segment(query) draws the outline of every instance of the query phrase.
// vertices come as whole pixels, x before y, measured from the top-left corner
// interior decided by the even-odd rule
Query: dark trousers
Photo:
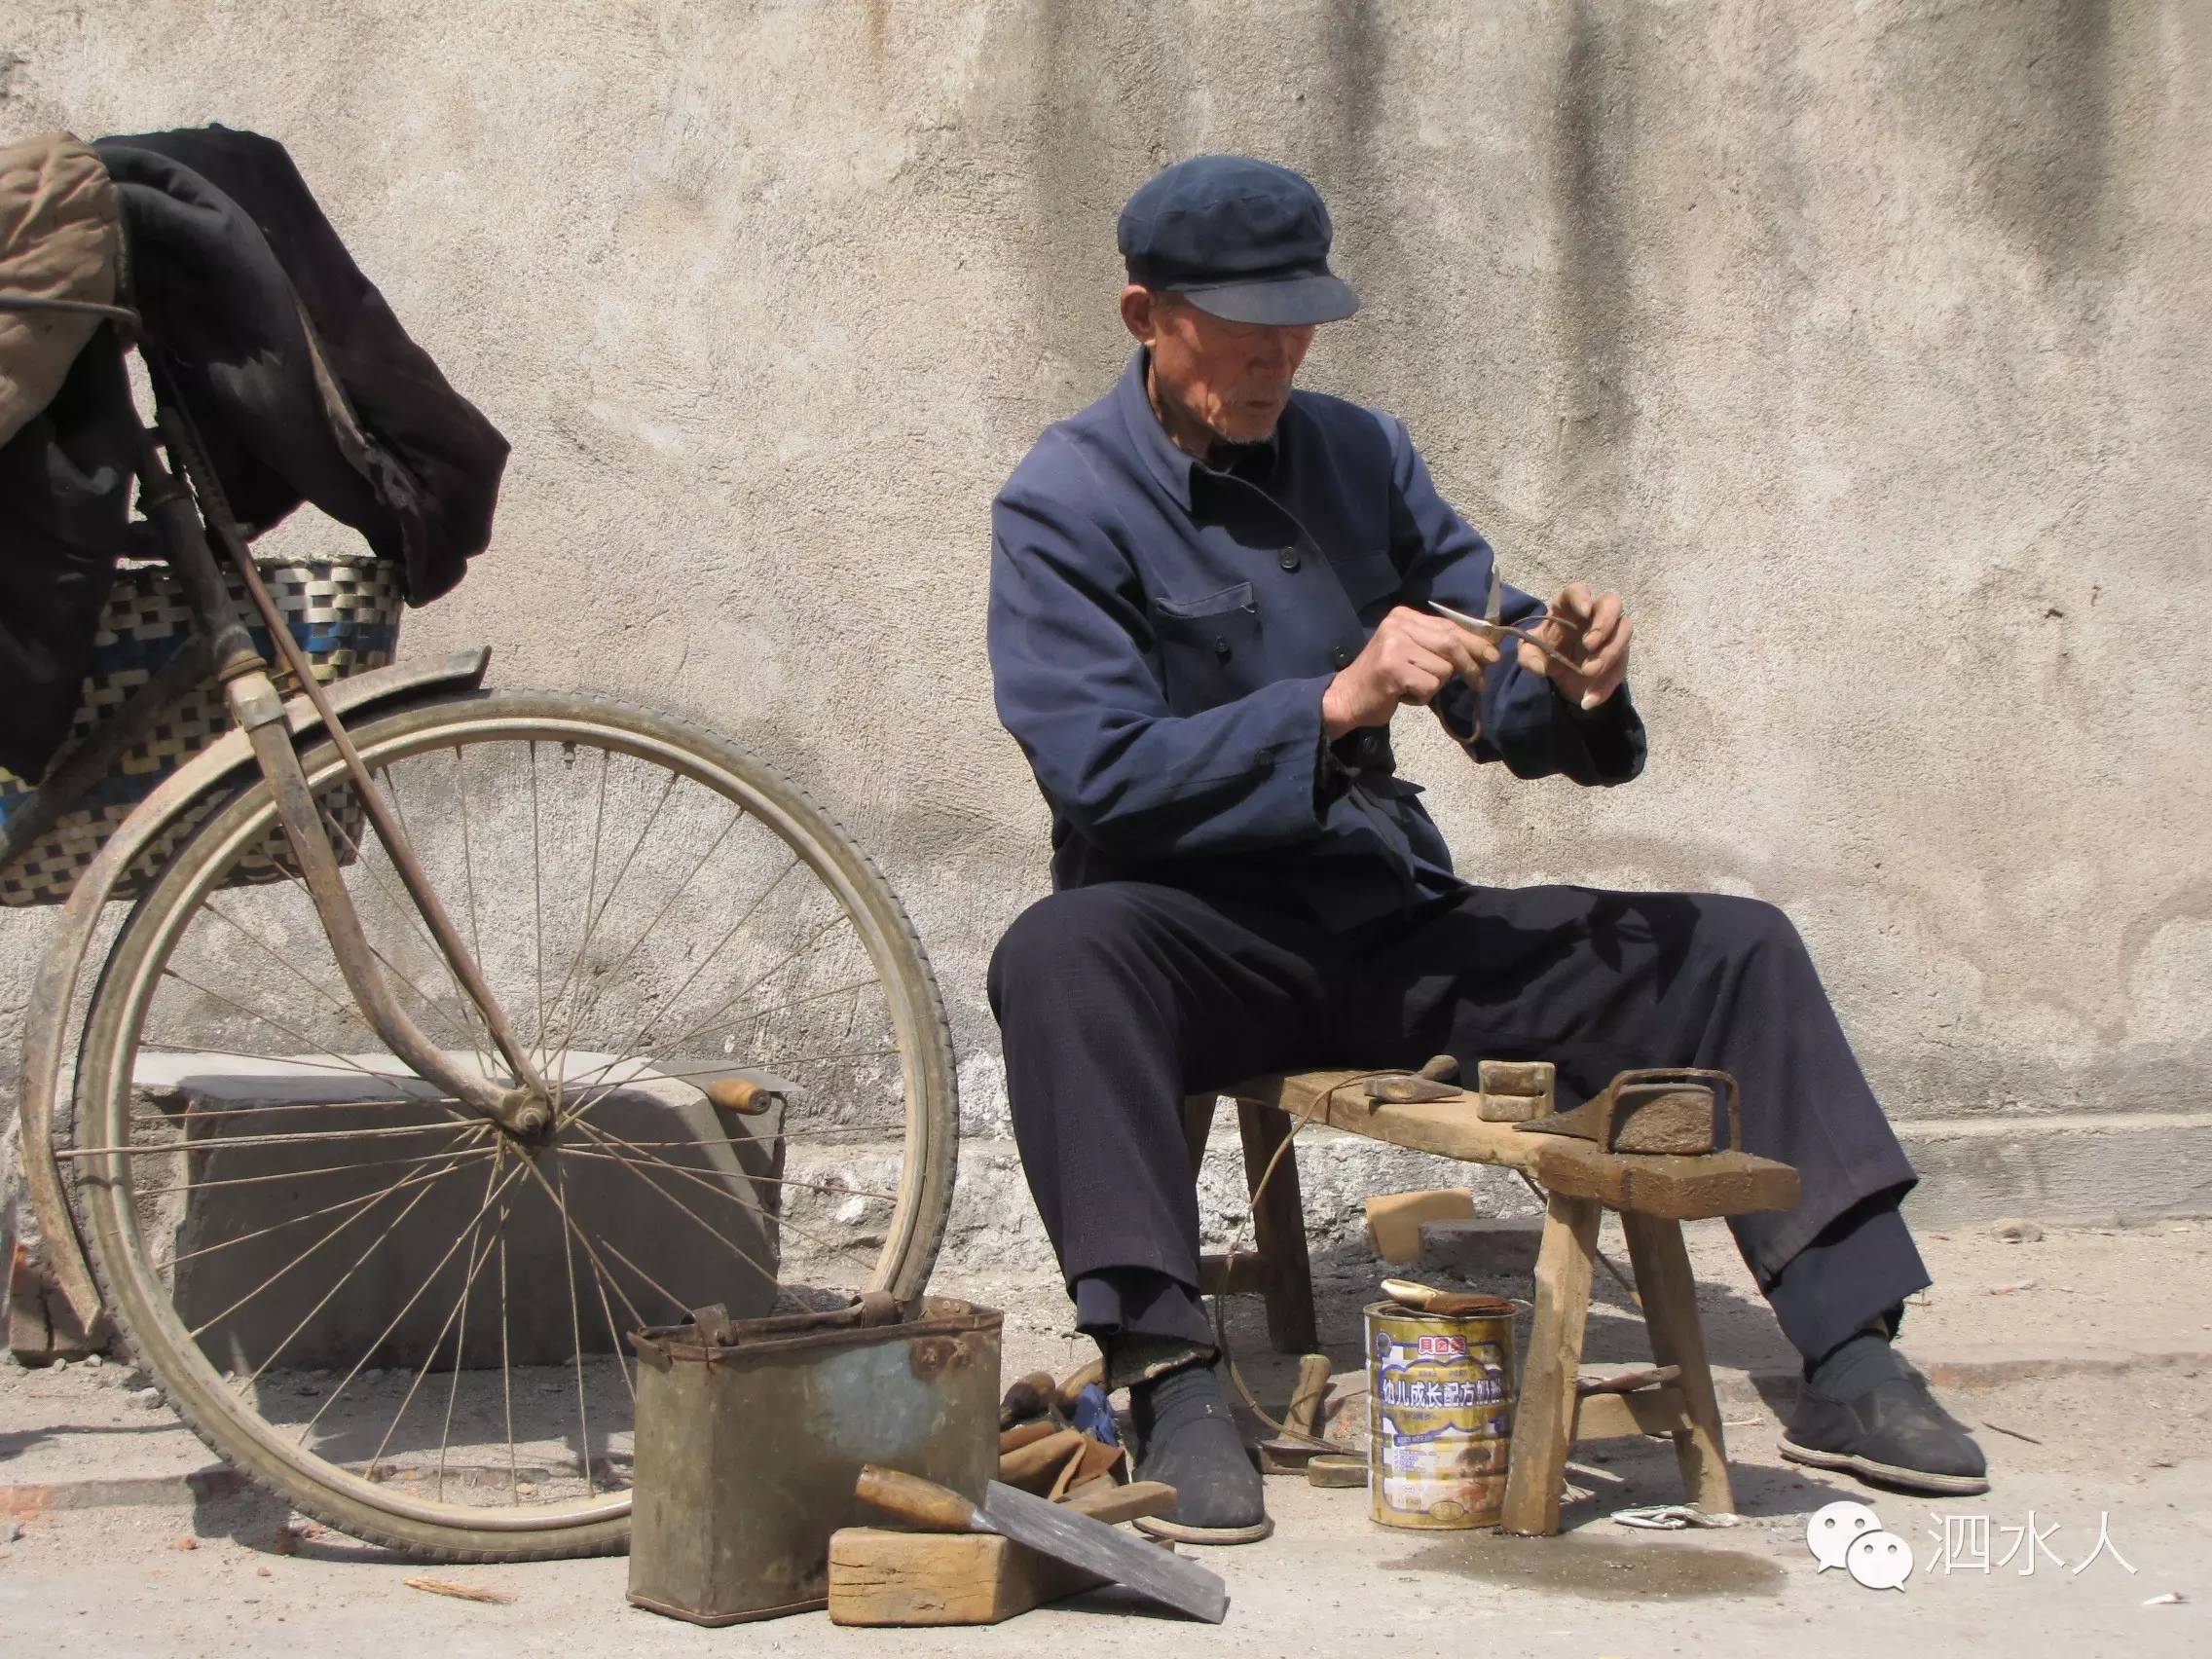
[[[1189,1329],[1197,1276],[1199,1218],[1180,1119],[1181,1098],[1271,1071],[1321,1066],[1415,1067],[1433,1054],[1555,1062],[1563,1107],[1591,1095],[1625,1068],[1691,1066],[1729,1070],[1742,1085],[1744,1149],[1795,1165],[1803,1181],[1796,1209],[1730,1218],[1737,1243],[1795,1346],[1816,1357],[1930,1282],[1896,1206],[1916,1178],[1852,1053],[1794,926],[1772,904],[1721,895],[1611,893],[1571,887],[1464,890],[1351,934],[1335,934],[1270,899],[1138,882],[1111,882],[1059,892],[1030,906],[1001,940],[988,976],[991,1005],[1001,1027],[1014,1130],[1031,1189],[1086,1329],[1117,1326],[1133,1301],[1146,1307],[1130,1328]]]

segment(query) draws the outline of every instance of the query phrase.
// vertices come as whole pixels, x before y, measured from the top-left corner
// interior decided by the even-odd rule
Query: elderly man
[[[1433,1054],[1555,1060],[1563,1090],[1587,1097],[1628,1067],[1714,1066],[1742,1082],[1747,1150],[1792,1162],[1803,1175],[1798,1208],[1732,1222],[1740,1248],[1804,1362],[1805,1386],[1782,1446],[1793,1459],[1942,1493],[1986,1490],[1981,1452],[1891,1346],[1905,1297],[1930,1282],[1898,1207],[1916,1178],[1855,1061],[1798,935],[1780,910],[1745,898],[1471,885],[1392,760],[1393,717],[1425,705],[1474,760],[1607,787],[1639,774],[1646,743],[1625,681],[1632,630],[1617,596],[1572,583],[1549,607],[1497,582],[1492,549],[1439,496],[1404,425],[1384,414],[1292,387],[1317,325],[1351,315],[1357,299],[1328,269],[1331,224],[1317,192],[1295,172],[1246,158],[1204,156],[1165,169],[1135,193],[1121,217],[1122,316],[1139,349],[1112,392],[1044,434],[995,500],[989,644],[998,708],[1051,805],[1053,893],[1018,917],[996,950],[989,978],[1024,1169],[1085,1330],[1101,1344],[1111,1385],[1129,1385],[1141,1474],[1178,1487],[1177,1536],[1237,1542],[1267,1533],[1260,1481],[1230,1419],[1197,1286],[1198,1220],[1178,1113],[1182,1096],[1270,1070],[1321,1064],[1412,1065]],[[1515,641],[1510,653],[1422,608],[1429,601],[1529,626],[1560,658]]]

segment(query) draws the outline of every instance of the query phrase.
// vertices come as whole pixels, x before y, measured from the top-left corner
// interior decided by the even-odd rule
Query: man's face
[[[1157,391],[1222,438],[1242,444],[1272,435],[1289,401],[1293,380],[1312,341],[1314,327],[1235,323],[1215,317],[1177,295],[1131,285],[1124,295],[1124,316],[1132,334],[1150,348]]]

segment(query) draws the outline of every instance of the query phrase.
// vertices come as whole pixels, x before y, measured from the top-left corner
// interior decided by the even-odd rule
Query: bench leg
[[[1548,1536],[1559,1530],[1565,1474],[1574,1418],[1577,1381],[1587,1319],[1601,1209],[1598,1201],[1556,1195],[1551,1195],[1534,1275],[1535,1297],[1529,1349],[1522,1373],[1501,1523],[1504,1531]]]
[[[1679,1367],[1678,1385],[1689,1424],[1674,1434],[1677,1459],[1688,1501],[1711,1514],[1735,1511],[1719,1412],[1704,1345],[1694,1280],[1677,1222],[1631,1213],[1623,1216],[1624,1228],[1653,1355],[1658,1364]]]
[[[1237,1107],[1248,1191],[1257,1187],[1279,1147],[1283,1152],[1264,1194],[1257,1195],[1252,1208],[1256,1250],[1265,1266],[1263,1293],[1271,1341],[1277,1351],[1304,1354],[1315,1349],[1317,1343],[1311,1278],[1295,1148],[1284,1145],[1294,1133],[1291,1120],[1280,1111],[1255,1102],[1239,1101]]]

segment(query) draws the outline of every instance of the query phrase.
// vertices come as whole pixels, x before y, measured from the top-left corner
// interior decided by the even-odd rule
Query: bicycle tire
[[[736,786],[849,910],[913,1044],[901,1057],[906,1074],[906,1137],[896,1221],[868,1287],[910,1297],[925,1285],[945,1229],[956,1166],[957,1087],[949,1025],[932,970],[908,917],[870,857],[803,791],[741,747],[678,717],[594,695],[476,690],[430,699],[368,719],[350,731],[366,762],[461,733],[502,728],[647,745]],[[435,1561],[488,1563],[565,1558],[617,1552],[628,1543],[629,1510],[591,1521],[480,1526],[436,1517],[340,1469],[322,1475],[229,1388],[186,1331],[143,1248],[129,1180],[114,1173],[124,1159],[109,1151],[73,1166],[73,1199],[86,1223],[92,1263],[121,1340],[197,1434],[228,1462],[309,1516],[352,1536]],[[267,787],[256,777],[188,838],[132,909],[104,964],[87,1015],[72,1118],[75,1132],[96,1131],[94,1148],[124,1145],[129,1133],[132,1059],[149,993],[173,929],[184,925],[211,859],[274,812]],[[327,740],[303,756],[310,779],[328,780],[342,763]]]

